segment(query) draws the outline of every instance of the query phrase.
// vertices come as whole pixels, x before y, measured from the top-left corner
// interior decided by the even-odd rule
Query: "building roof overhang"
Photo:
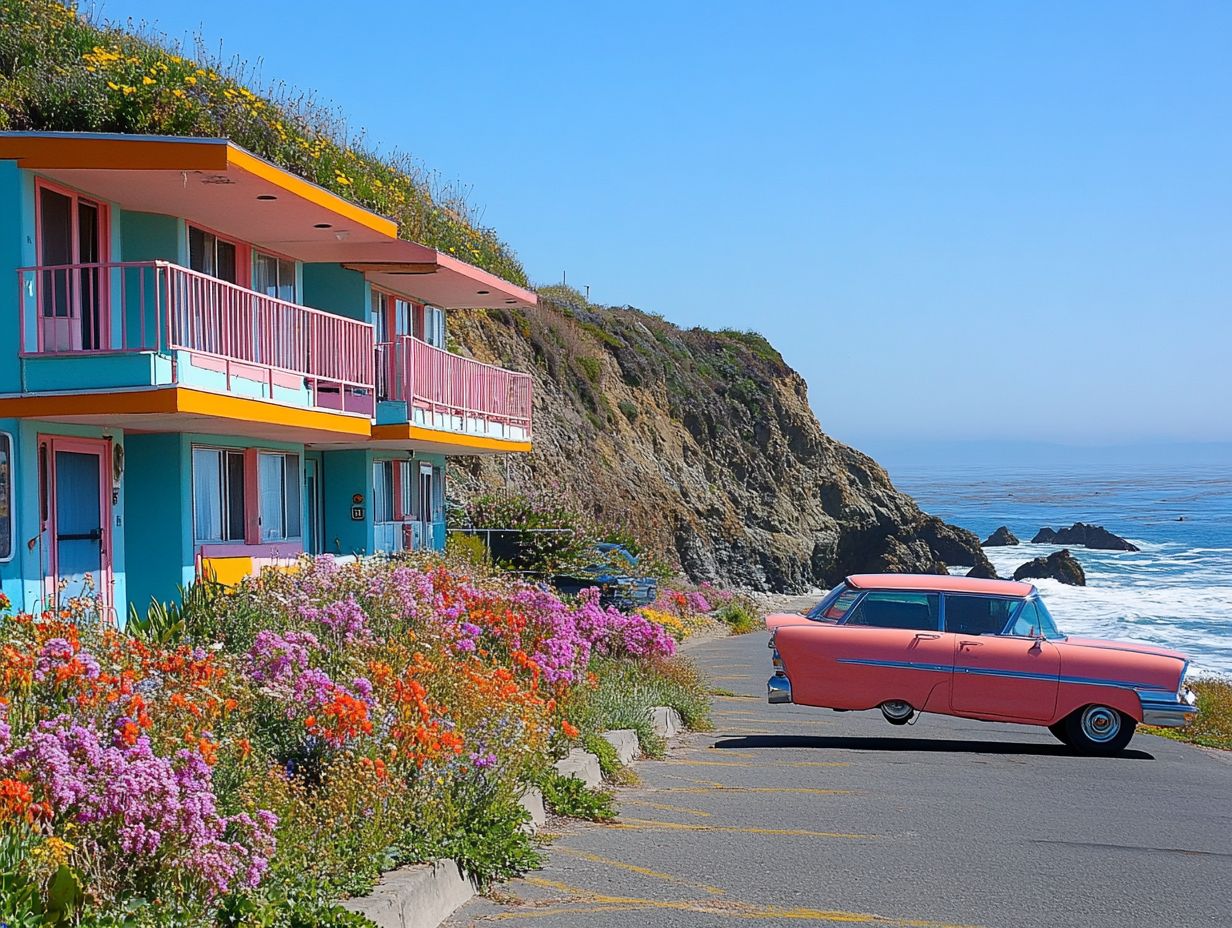
[[[413,299],[447,308],[527,307],[537,304],[535,293],[429,247],[400,239],[396,223],[223,139],[66,132],[1,132],[0,160],[11,160],[55,182],[114,203],[127,210],[184,217],[211,230],[305,262],[340,263],[364,273],[371,282]]]

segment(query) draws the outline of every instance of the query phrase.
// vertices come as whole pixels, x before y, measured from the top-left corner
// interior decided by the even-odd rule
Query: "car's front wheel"
[[[1112,755],[1121,752],[1132,739],[1137,724],[1135,720],[1113,708],[1101,705],[1089,705],[1075,711],[1063,721],[1065,737],[1061,739],[1075,750],[1087,754]]]

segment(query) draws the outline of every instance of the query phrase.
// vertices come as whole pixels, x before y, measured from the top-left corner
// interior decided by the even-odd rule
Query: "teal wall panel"
[[[321,461],[324,527],[322,551],[336,555],[367,554],[373,550],[371,465],[372,457],[371,452],[360,450],[324,451]],[[364,517],[362,521],[352,519],[352,498],[355,494],[363,496]]]
[[[312,263],[303,265],[301,273],[303,301],[304,305],[362,321],[370,321],[370,289],[362,273],[346,269],[337,264]]]
[[[125,537],[130,559],[128,582],[130,600],[143,615],[152,601],[169,602],[177,598],[177,585],[185,582],[185,569],[192,572],[191,537],[191,492],[184,494],[185,485],[190,486],[190,476],[186,470],[182,436],[178,434],[144,434],[128,436],[125,481],[131,486],[140,487],[140,492],[131,496],[125,515]]]

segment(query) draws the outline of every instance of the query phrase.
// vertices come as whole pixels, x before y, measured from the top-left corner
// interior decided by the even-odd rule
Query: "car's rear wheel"
[[[907,724],[915,714],[915,710],[910,704],[903,701],[893,700],[881,703],[880,708],[886,720],[892,724],[899,725]]]
[[[1136,728],[1136,720],[1111,707],[1100,705],[1088,705],[1074,712],[1064,720],[1066,742],[1074,749],[1085,754],[1112,755],[1121,752],[1131,740]]]

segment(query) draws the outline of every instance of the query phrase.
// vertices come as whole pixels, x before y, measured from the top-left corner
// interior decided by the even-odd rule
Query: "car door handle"
[[[932,640],[941,638],[941,634],[925,633],[917,633],[914,637],[917,639],[928,639]]]
[[[960,644],[960,648],[975,647],[982,646],[983,643],[974,641],[961,641]]]

